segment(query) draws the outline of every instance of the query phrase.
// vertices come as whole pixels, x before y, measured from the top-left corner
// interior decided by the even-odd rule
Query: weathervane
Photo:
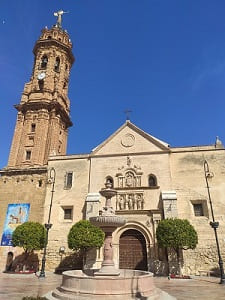
[[[62,10],[57,11],[59,12],[54,12],[54,16],[57,17],[57,21],[55,26],[61,28],[62,26],[62,15],[66,13],[70,13],[68,12],[66,12]]]
[[[130,120],[130,112],[131,114],[132,110],[125,110],[124,112],[126,115],[126,120]]]

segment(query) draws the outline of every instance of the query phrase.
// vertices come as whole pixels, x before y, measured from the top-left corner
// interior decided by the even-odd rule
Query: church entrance
[[[146,272],[147,268],[147,259],[146,242],[144,237],[140,231],[132,229],[129,229],[122,234],[120,238],[119,245],[119,268],[124,269],[145,270]]]

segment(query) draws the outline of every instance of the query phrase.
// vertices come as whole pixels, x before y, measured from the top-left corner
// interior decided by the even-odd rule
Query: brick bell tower
[[[66,12],[60,11],[54,14],[57,18],[57,23],[50,29],[47,28],[43,29],[40,37],[37,41],[33,49],[34,57],[34,62],[33,69],[30,81],[25,84],[20,103],[15,106],[18,111],[17,119],[7,168],[25,168],[46,166],[49,155],[66,155],[68,129],[72,124],[69,114],[70,112],[70,101],[68,97],[68,89],[70,70],[75,59],[72,53],[72,44],[66,31],[62,29],[62,15]]]

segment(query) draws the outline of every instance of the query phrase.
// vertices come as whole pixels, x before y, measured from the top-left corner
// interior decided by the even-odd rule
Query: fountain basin
[[[77,270],[67,271],[63,272],[63,278],[61,286],[57,288],[52,292],[46,295],[48,299],[75,300],[81,300],[85,299],[96,300],[113,300],[156,299],[164,299],[160,297],[161,291],[155,287],[153,279],[153,274],[149,272],[134,270],[120,269],[120,276],[109,276],[95,277],[93,273],[97,270],[85,270],[87,271]]]
[[[116,229],[118,227],[123,226],[126,222],[127,221],[119,216],[113,215],[108,215],[104,216],[104,215],[102,216],[92,217],[89,219],[92,224],[98,227],[103,228],[108,227],[112,227]]]
[[[99,191],[99,192],[102,196],[108,198],[106,199],[110,199],[117,194],[117,191],[111,188],[105,188]]]

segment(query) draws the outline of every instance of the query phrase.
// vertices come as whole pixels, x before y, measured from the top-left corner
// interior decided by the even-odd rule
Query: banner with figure
[[[1,246],[12,246],[12,234],[16,227],[21,224],[27,221],[28,221],[29,212],[30,208],[30,204],[29,203],[25,203],[19,204],[20,203],[16,204],[8,204],[8,207],[5,221],[4,226],[1,243]]]

